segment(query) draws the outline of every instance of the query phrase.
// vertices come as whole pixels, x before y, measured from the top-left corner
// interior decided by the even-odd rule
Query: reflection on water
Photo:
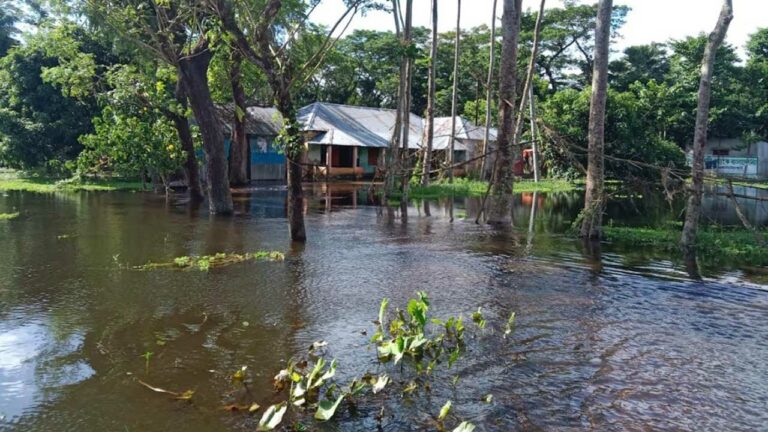
[[[150,194],[106,193],[47,195],[12,193],[0,197],[0,212],[19,209],[21,216],[0,226],[0,429],[101,431],[106,430],[183,431],[254,430],[256,418],[224,412],[218,407],[239,400],[228,380],[232,371],[245,364],[254,373],[253,392],[262,405],[277,402],[269,389],[272,375],[289,359],[320,338],[328,341],[342,381],[378,367],[374,355],[365,345],[382,296],[399,306],[417,290],[429,291],[437,315],[467,313],[482,305],[491,323],[504,320],[511,309],[517,312],[518,324],[512,338],[500,344],[498,335],[486,334],[477,338],[477,347],[457,364],[462,386],[436,384],[428,397],[375,399],[325,426],[327,430],[370,430],[383,403],[386,407],[384,430],[400,431],[431,427],[430,419],[449,398],[458,416],[476,423],[483,430],[616,430],[639,429],[706,430],[758,430],[768,425],[768,321],[768,290],[752,282],[761,269],[722,268],[703,281],[689,281],[683,265],[674,258],[642,250],[588,249],[564,234],[582,205],[579,194],[522,194],[515,200],[515,231],[496,231],[474,223],[480,201],[462,198],[454,203],[452,224],[448,202],[411,203],[406,224],[398,220],[400,209],[389,211],[376,207],[378,195],[365,185],[315,184],[306,189],[309,244],[303,247],[290,245],[284,215],[284,190],[277,186],[235,193],[237,216],[223,219],[189,207],[181,198],[169,202]],[[208,272],[134,271],[125,267],[182,255],[274,249],[286,252],[286,262],[253,262]],[[651,195],[612,201],[607,217],[648,225],[678,218],[678,207]],[[196,390],[194,404],[176,403],[137,384],[137,377],[172,391]],[[141,353],[154,352],[147,375]],[[492,405],[479,402],[488,392],[494,395]]]

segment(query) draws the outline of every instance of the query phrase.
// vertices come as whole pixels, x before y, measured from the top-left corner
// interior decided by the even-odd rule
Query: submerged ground
[[[478,200],[456,200],[451,224],[446,200],[431,203],[428,217],[423,202],[413,203],[406,225],[375,206],[376,194],[364,185],[316,185],[307,189],[307,246],[292,246],[287,239],[283,190],[277,186],[236,193],[236,217],[210,217],[203,208],[191,210],[183,198],[126,192],[76,192],[58,193],[0,192],[0,213],[20,213],[0,223],[0,429],[33,431],[54,430],[188,431],[253,430],[259,417],[220,409],[234,399],[231,373],[246,364],[253,375],[252,391],[263,406],[274,402],[269,380],[287,361],[321,338],[328,342],[329,355],[338,359],[340,379],[382,369],[368,343],[383,296],[400,306],[418,290],[428,291],[435,315],[468,314],[482,305],[490,322],[504,321],[511,310],[517,312],[517,326],[510,338],[502,339],[490,329],[473,336],[472,350],[447,374],[461,376],[458,386],[437,380],[430,391],[407,396],[385,393],[360,404],[355,414],[346,409],[320,430],[375,430],[375,417],[384,406],[383,430],[435,429],[431,419],[447,399],[453,400],[452,418],[472,421],[481,430],[758,430],[768,425],[768,293],[765,268],[732,261],[709,261],[702,281],[691,280],[675,254],[648,245],[606,244],[588,251],[564,233],[580,209],[579,193],[524,194],[517,197],[515,230],[502,233],[474,223]],[[260,250],[284,251],[286,260],[245,262],[207,271],[137,271],[131,266],[172,261],[174,257]],[[638,226],[673,223],[679,213],[660,199],[649,195],[616,200],[608,210],[608,220]],[[724,224],[738,223],[726,205],[717,200],[706,203],[708,220]],[[194,402],[175,401],[138,384],[137,379],[174,391],[195,390]],[[762,206],[746,209],[755,222],[765,224],[768,215]],[[152,351],[149,367],[141,355]],[[480,400],[492,393],[490,404]]]

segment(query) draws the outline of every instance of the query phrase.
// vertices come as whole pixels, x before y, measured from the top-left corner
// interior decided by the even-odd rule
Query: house
[[[762,178],[768,178],[768,142],[764,141],[748,144],[738,138],[710,138],[705,147],[705,169],[714,173],[728,176]],[[689,149],[687,153],[689,165],[692,163],[692,153]]]
[[[378,167],[382,167],[392,138],[396,120],[396,110],[315,102],[298,110],[297,119],[305,136],[305,151],[301,163],[306,166],[305,174],[311,178],[376,176]],[[284,181],[286,177],[286,157],[274,142],[282,127],[282,118],[276,108],[252,106],[247,108],[246,127],[250,156],[250,180]],[[477,159],[483,152],[484,128],[474,125],[463,117],[457,117],[456,132],[454,146],[454,163],[470,161],[467,165],[455,170],[457,174],[480,170],[481,161]],[[450,144],[451,128],[451,117],[435,118],[435,134],[433,144],[436,166],[443,160]],[[411,112],[409,132],[409,150],[413,155],[424,148],[425,120]],[[232,104],[217,106],[225,137],[225,151],[229,154],[230,141],[235,112]],[[496,138],[496,129],[491,129],[489,137],[493,145]]]
[[[377,167],[382,165],[392,138],[396,119],[396,110],[390,109],[364,107],[317,102],[299,109],[297,119],[306,135],[306,153],[304,163],[311,167],[311,176],[353,176],[357,178],[367,175],[375,175]],[[423,135],[423,121],[418,115],[410,114],[409,150],[417,151],[420,147]]]
[[[485,127],[475,125],[463,117],[457,115],[454,143],[454,164],[470,161],[464,166],[456,170],[456,174],[463,174],[469,172],[479,172],[483,160],[478,159],[483,153],[483,148],[485,136]],[[438,154],[442,153],[444,161],[450,145],[450,140],[452,129],[452,117],[439,117],[435,119],[434,129],[433,150]],[[493,147],[495,144],[497,131],[494,127],[489,130],[489,146]]]
[[[250,161],[249,180],[264,181],[284,181],[286,177],[286,157],[278,148],[274,142],[282,127],[282,118],[279,112],[274,107],[265,107],[251,106],[246,109],[247,116],[245,122],[247,140],[249,147]],[[225,137],[225,151],[228,156],[234,118],[234,105],[223,105],[218,107],[220,117]]]

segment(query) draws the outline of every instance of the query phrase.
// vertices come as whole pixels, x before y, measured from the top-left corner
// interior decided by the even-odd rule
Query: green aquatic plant
[[[5,221],[9,220],[14,219],[20,216],[20,213],[18,212],[14,212],[16,213],[0,213],[0,221]]]
[[[287,410],[287,405],[284,401],[280,403],[270,406],[265,412],[259,422],[257,427],[257,431],[270,431],[275,429],[281,422],[283,417]]]
[[[476,427],[471,423],[465,421],[461,423],[454,429],[453,428],[453,432],[472,432],[474,431]]]
[[[137,270],[174,269],[195,269],[206,272],[211,269],[254,260],[267,261],[282,261],[286,258],[282,252],[272,251],[257,251],[257,252],[241,254],[233,253],[218,253],[213,255],[193,256],[183,256],[174,258],[171,262],[161,263],[156,263],[150,262],[143,265],[132,267]]]
[[[504,329],[504,333],[503,335],[505,339],[508,336],[513,332],[514,328],[516,315],[515,312],[512,312],[505,325]]]
[[[149,372],[150,360],[153,355],[153,352],[147,351],[145,353],[140,356],[141,357],[145,359],[145,374],[149,375]]]
[[[377,330],[370,342],[375,345],[378,359],[383,363],[392,362],[401,365],[399,379],[393,379],[390,373],[365,374],[343,385],[337,381],[338,362],[327,358],[329,349],[327,341],[320,340],[312,343],[302,357],[290,360],[272,379],[272,390],[280,402],[269,406],[263,413],[257,427],[260,432],[278,429],[286,416],[294,416],[291,420],[295,430],[306,430],[305,422],[309,419],[319,422],[330,421],[344,407],[354,411],[359,399],[365,396],[375,397],[384,393],[413,397],[419,394],[419,390],[430,391],[432,379],[456,386],[460,375],[448,377],[431,375],[437,366],[444,363],[450,368],[466,350],[464,338],[466,330],[462,316],[452,316],[444,320],[430,317],[431,302],[426,292],[417,292],[416,298],[408,300],[404,309],[396,308],[389,312],[389,299],[382,299],[375,323]],[[232,384],[243,387],[248,396],[252,394],[249,388],[248,368],[244,365],[231,375]],[[262,407],[251,400],[246,403],[226,405],[220,408],[231,412],[254,413]],[[447,431],[444,425],[452,408],[452,401],[447,401],[435,418],[439,431]],[[485,328],[485,319],[479,307],[472,317],[478,328]],[[452,430],[467,432],[474,430],[472,423],[463,422]],[[146,385],[151,389],[175,395],[179,399],[192,394],[169,392]],[[504,335],[510,334],[515,314],[511,314]],[[182,266],[193,266],[193,260],[177,259]],[[151,352],[143,354],[148,372]],[[383,409],[375,419],[380,426],[383,419]],[[479,399],[491,404],[491,394]],[[492,335],[494,331],[486,331],[484,335]]]

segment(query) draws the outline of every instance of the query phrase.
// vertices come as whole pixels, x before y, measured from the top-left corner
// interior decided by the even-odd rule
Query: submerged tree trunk
[[[400,61],[399,74],[399,82],[397,100],[396,117],[389,149],[386,155],[385,180],[385,200],[386,202],[395,190],[397,178],[399,174],[401,157],[400,152],[400,141],[402,137],[402,113],[405,94],[406,91],[405,80],[407,72],[407,62],[406,55],[403,54]],[[393,13],[397,38],[402,38],[402,27],[400,6],[398,0],[392,0]]]
[[[516,70],[521,13],[522,0],[504,0],[502,20],[503,41],[502,45],[499,96],[499,128],[497,140],[498,149],[489,197],[488,223],[501,225],[512,223],[512,209],[514,178],[513,164],[515,160],[514,134],[517,74]]]
[[[716,53],[724,39],[733,16],[732,0],[724,0],[723,5],[716,26],[709,36],[702,61],[700,82],[698,94],[698,102],[693,145],[692,183],[691,190],[687,205],[685,221],[681,238],[681,246],[687,255],[694,251],[697,232],[700,216],[703,191],[704,171],[704,149],[707,139],[708,116],[710,107],[711,83]]]
[[[459,67],[460,45],[460,36],[461,4],[461,0],[457,0],[457,8],[456,31],[455,37],[453,75],[451,114],[451,136],[449,137],[448,162],[448,174],[449,182],[452,183],[454,176],[454,154],[455,148],[456,122],[458,98],[458,77]]]
[[[171,117],[174,124],[180,143],[185,154],[185,159],[184,168],[186,176],[188,192],[191,200],[198,201],[203,199],[203,192],[201,184],[198,164],[188,117],[177,112],[172,112]],[[180,76],[176,86],[175,97],[181,108],[186,110],[187,104],[187,99],[183,87],[182,79]]]
[[[410,152],[409,150],[411,101],[413,65],[413,59],[409,54],[406,58],[404,85],[404,94],[402,100],[402,116],[401,161],[402,170],[401,185],[401,220],[407,220],[407,211],[408,189],[410,178]],[[412,28],[413,0],[406,0],[406,7],[405,22],[403,34],[406,45],[409,46],[412,44]]]
[[[180,60],[179,65],[184,82],[184,86],[201,133],[206,161],[206,174],[208,186],[209,209],[212,213],[221,214],[230,214],[234,210],[228,181],[227,164],[224,146],[224,138],[218,114],[211,98],[207,77],[207,71],[211,56],[210,51],[205,47],[201,49],[196,49],[189,55]]]
[[[490,150],[489,144],[490,140],[491,113],[492,97],[492,87],[495,63],[496,21],[497,0],[493,0],[490,40],[490,49],[488,73],[486,84],[486,107],[484,128],[483,151],[483,157],[481,161],[480,175],[481,179],[487,178],[487,174],[488,161]]]
[[[532,50],[522,94],[515,131],[515,145],[519,146],[521,139],[526,103],[528,103],[530,107],[531,144],[533,157],[534,182],[539,182],[537,146],[536,139],[535,107],[534,106],[533,80],[535,75],[536,59],[538,53],[539,41],[546,0],[541,0],[534,31]]]
[[[585,206],[581,215],[582,219],[580,234],[581,238],[598,239],[602,238],[602,220],[605,202],[604,185],[604,133],[607,92],[607,73],[612,5],[612,0],[599,0],[595,36],[595,45],[594,64],[590,109],[588,145],[588,161],[585,200]]]
[[[306,234],[304,218],[304,199],[303,195],[301,158],[303,151],[303,138],[296,117],[296,111],[288,88],[282,88],[277,93],[277,101],[278,109],[283,117],[284,151],[286,156],[288,197],[287,198],[287,214],[291,240],[301,242],[306,241]]]
[[[246,97],[241,81],[241,75],[242,55],[238,50],[233,49],[231,59],[229,74],[233,97],[234,107],[234,116],[233,121],[229,155],[229,180],[231,185],[243,185],[248,183],[248,173],[249,159],[246,129],[247,114]]]
[[[432,156],[434,137],[434,118],[435,104],[436,82],[436,69],[437,55],[438,33],[437,25],[438,11],[438,0],[432,0],[432,44],[430,48],[430,59],[428,85],[427,114],[426,123],[426,144],[423,162],[423,169],[421,183],[424,186],[428,186],[430,181],[430,174],[432,163]],[[425,209],[429,209],[425,201]]]

